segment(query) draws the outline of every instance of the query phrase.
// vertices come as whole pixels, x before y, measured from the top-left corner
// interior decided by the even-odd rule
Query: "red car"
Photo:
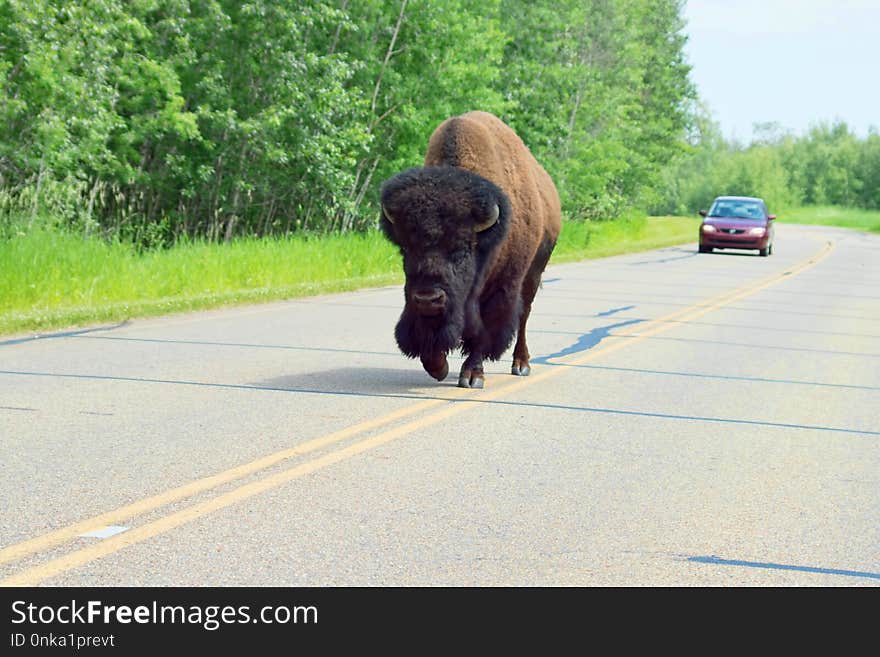
[[[774,236],[774,220],[776,216],[768,213],[765,202],[761,198],[737,196],[719,196],[713,202],[709,210],[702,210],[698,213],[704,217],[700,227],[699,238],[699,253],[710,253],[715,249],[735,249],[758,250],[760,256],[772,255]]]

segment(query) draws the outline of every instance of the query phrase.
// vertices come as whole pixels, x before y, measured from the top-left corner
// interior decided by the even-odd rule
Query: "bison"
[[[517,134],[497,117],[487,112],[474,111],[443,120],[429,139],[423,167],[410,168],[386,180],[381,187],[381,231],[401,251],[405,276],[404,308],[394,331],[399,350],[410,358],[419,357],[426,372],[441,382],[448,374],[447,354],[459,348],[466,358],[460,370],[458,387],[482,388],[484,384],[483,360],[499,360],[517,334],[511,373],[522,377],[530,374],[529,353],[526,342],[526,325],[542,274],[554,248],[561,229],[560,201],[555,185]]]

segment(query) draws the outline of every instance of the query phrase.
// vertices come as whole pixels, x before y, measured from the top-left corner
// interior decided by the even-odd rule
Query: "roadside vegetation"
[[[148,2],[53,0],[0,0],[0,217],[17,212],[50,216],[71,229],[148,246],[170,246],[182,240],[230,241],[237,238],[368,230],[375,227],[379,184],[401,170],[422,163],[429,133],[445,118],[475,109],[493,112],[515,129],[556,181],[567,217],[574,219],[617,218],[655,182],[666,163],[685,148],[681,139],[695,94],[684,55],[683,0],[535,0],[299,0],[152,0]]]
[[[3,242],[0,270],[0,335],[210,308],[283,299],[402,283],[403,279],[399,252],[377,231],[324,236],[293,236],[286,238],[241,238],[226,244],[203,241],[182,242],[169,249],[140,250],[128,243],[89,238],[52,228],[25,230]],[[566,262],[664,246],[693,239],[698,223],[693,219],[632,216],[613,222],[567,223],[552,262]]]
[[[649,211],[658,214],[687,214],[708,206],[714,196],[724,194],[756,196],[764,198],[772,212],[782,215],[806,206],[799,216],[819,220],[824,214],[829,221],[856,221],[855,227],[870,227],[855,219],[859,209],[880,211],[880,132],[873,128],[866,137],[856,136],[844,122],[814,124],[804,135],[794,135],[776,123],[756,124],[757,136],[749,145],[723,140],[719,126],[697,105],[687,151],[673,158],[661,175],[662,180],[649,204]],[[870,212],[864,218],[870,222]],[[847,218],[840,218],[843,211]]]
[[[867,210],[859,208],[848,208],[832,206],[803,206],[786,210],[779,216],[779,220],[786,223],[828,225],[880,233],[880,210]]]
[[[5,240],[0,268],[0,334],[144,316],[332,292],[397,282],[400,267],[397,254],[377,232],[318,237],[300,236],[285,238],[242,238],[224,245],[205,241],[182,242],[169,249],[139,250],[130,243],[82,237],[59,229],[42,228]]]

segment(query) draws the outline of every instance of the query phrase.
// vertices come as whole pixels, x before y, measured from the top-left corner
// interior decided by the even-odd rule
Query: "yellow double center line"
[[[278,472],[269,474],[204,501],[196,503],[94,544],[21,571],[0,581],[0,586],[33,586],[47,579],[88,563],[279,486],[437,423],[483,403],[492,401],[561,374],[568,368],[550,367],[530,376],[475,393],[472,389],[454,389],[448,397],[430,399],[377,417],[233,468],[4,548],[0,552],[0,565],[24,559],[72,540],[83,534],[109,525],[118,524],[266,470],[285,461],[308,454],[411,416],[436,409],[423,416]],[[638,333],[629,336],[613,335],[585,353],[556,361],[563,365],[579,365],[641,341],[755,293],[810,268],[826,257],[835,246],[827,241],[820,251],[787,270],[714,297],[706,301],[646,323]]]

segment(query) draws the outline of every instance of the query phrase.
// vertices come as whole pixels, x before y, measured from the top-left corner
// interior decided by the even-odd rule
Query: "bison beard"
[[[552,252],[561,227],[558,195],[551,180],[518,137],[496,117],[483,112],[472,112],[444,121],[431,135],[424,165],[398,174],[382,183],[380,228],[401,251],[406,279],[404,308],[394,331],[399,349],[409,358],[419,357],[425,370],[438,381],[448,376],[447,354],[459,348],[466,357],[459,374],[459,387],[483,388],[483,359],[498,360],[517,336],[511,374],[528,376],[530,369],[524,330],[542,274]]]

